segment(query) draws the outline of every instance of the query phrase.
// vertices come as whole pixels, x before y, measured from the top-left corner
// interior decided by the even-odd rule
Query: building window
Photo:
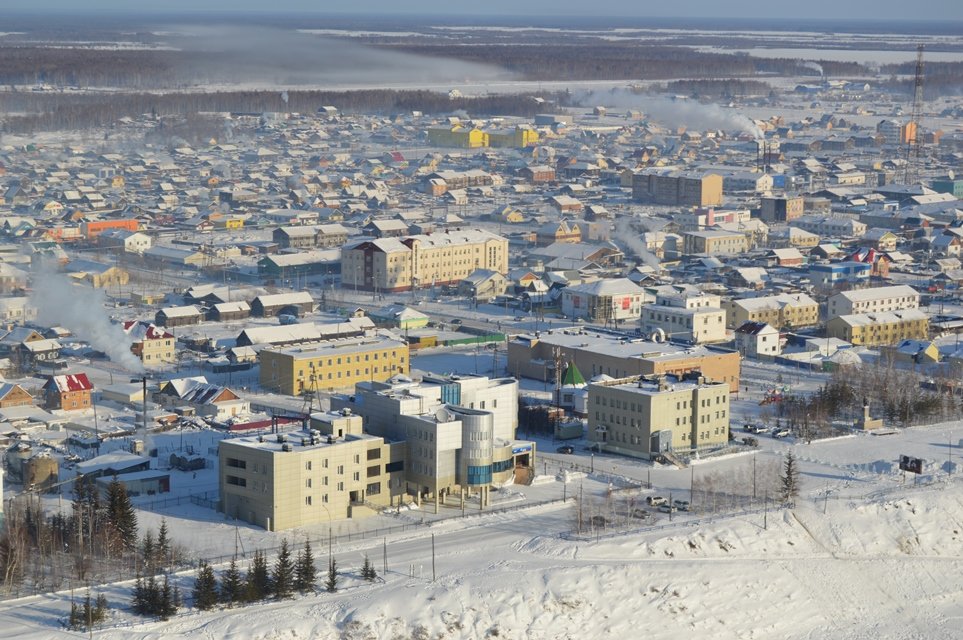
[[[312,496],[307,496],[306,495],[305,500],[307,506],[311,506],[312,504]]]

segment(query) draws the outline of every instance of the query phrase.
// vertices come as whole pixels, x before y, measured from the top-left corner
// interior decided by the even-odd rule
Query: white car
[[[791,432],[787,429],[780,429],[773,432],[772,435],[775,438],[784,438],[790,436]]]
[[[649,496],[645,499],[650,506],[659,506],[668,504],[666,498],[659,496]]]

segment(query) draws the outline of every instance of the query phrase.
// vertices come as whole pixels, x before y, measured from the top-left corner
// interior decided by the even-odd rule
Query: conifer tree
[[[143,615],[147,613],[148,601],[145,582],[138,572],[135,581],[131,603],[131,607],[134,613],[139,615]]]
[[[270,578],[266,560],[262,551],[258,550],[255,553],[246,578],[247,587],[246,591],[248,600],[252,601],[261,600],[270,595]]]
[[[377,578],[377,574],[367,555],[365,555],[364,562],[361,572],[363,578],[368,581],[373,581]]]
[[[163,584],[159,590],[159,598],[157,607],[154,612],[161,620],[167,620],[177,612],[179,597],[175,586],[172,585],[167,575],[165,574]]]
[[[210,610],[217,604],[218,600],[217,582],[215,574],[211,566],[205,561],[201,561],[195,581],[193,593],[193,599],[195,608],[202,610]]]
[[[105,523],[111,534],[114,542],[119,548],[131,549],[136,546],[137,538],[137,516],[125,487],[115,475],[106,490]]]
[[[328,574],[325,585],[327,592],[333,593],[337,591],[337,578],[338,578],[336,561],[332,557],[329,563]]]
[[[141,545],[141,554],[145,570],[149,573],[154,573],[155,569],[156,552],[154,536],[152,531],[148,530],[143,537]]]
[[[244,585],[242,581],[236,558],[231,561],[228,570],[222,575],[219,591],[221,602],[232,604],[242,601],[244,598]]]
[[[314,562],[313,554],[311,549],[310,542],[306,541],[303,550],[298,554],[295,569],[295,575],[294,586],[297,591],[304,593],[314,590],[317,577],[317,571]]]
[[[272,577],[272,587],[275,597],[279,599],[290,597],[292,595],[294,574],[294,566],[288,544],[286,539],[282,539],[280,550],[274,566]]]
[[[799,469],[794,456],[790,450],[786,455],[783,469],[783,473],[780,478],[781,482],[780,496],[782,503],[791,507],[794,506],[795,497],[798,497],[800,488]]]
[[[166,567],[170,564],[171,554],[171,544],[166,519],[162,519],[158,532],[155,548],[155,560],[154,565],[157,567]]]

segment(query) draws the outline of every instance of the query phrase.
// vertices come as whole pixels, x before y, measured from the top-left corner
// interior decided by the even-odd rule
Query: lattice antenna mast
[[[907,157],[907,163],[906,168],[907,176],[904,183],[908,185],[913,184],[919,181],[922,168],[922,137],[920,124],[922,116],[924,68],[923,58],[924,44],[918,44],[917,51],[914,86],[914,94],[910,124],[911,129],[908,133],[907,143],[910,147]]]

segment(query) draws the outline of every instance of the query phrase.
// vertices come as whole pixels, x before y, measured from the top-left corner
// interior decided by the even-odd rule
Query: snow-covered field
[[[382,538],[336,542],[333,552],[345,574],[339,591],[204,613],[187,608],[170,622],[147,621],[128,614],[129,583],[104,588],[113,609],[110,625],[94,634],[102,638],[343,638],[347,639],[472,638],[631,638],[643,633],[650,638],[963,638],[963,479],[939,467],[950,449],[959,457],[963,423],[909,429],[891,436],[858,436],[807,445],[775,442],[760,455],[776,457],[791,446],[803,461],[803,494],[794,510],[774,509],[693,524],[698,515],[658,521],[658,527],[622,534],[609,531],[587,541],[571,535],[577,514],[573,501],[463,518],[425,515],[432,524]],[[325,566],[323,528],[274,534],[243,526],[238,533],[215,513],[191,506],[167,513],[176,540],[200,556],[215,552],[230,553],[237,534],[248,549],[312,535],[319,567]],[[75,636],[58,626],[69,607],[70,592],[0,603],[0,637],[44,639]],[[875,460],[891,462],[902,452],[928,457],[927,485],[914,486],[885,464],[874,474],[859,466]],[[559,496],[561,484],[553,482],[510,489],[531,502]],[[656,486],[685,486],[690,471],[657,469],[651,478]],[[373,560],[382,579],[371,585],[355,576],[365,553]],[[746,462],[741,458],[701,462],[697,469],[735,470]],[[367,525],[419,521],[419,512],[370,519]],[[645,464],[615,459],[626,475],[644,471]],[[586,479],[585,493],[603,494],[605,483]],[[182,592],[189,594],[194,575],[189,571],[179,576]],[[155,528],[161,515],[142,513],[142,523]],[[387,545],[388,573],[383,573],[383,544]],[[432,535],[436,551],[432,581]],[[834,488],[829,500],[824,500],[826,486]],[[840,471],[862,469],[857,477]]]

